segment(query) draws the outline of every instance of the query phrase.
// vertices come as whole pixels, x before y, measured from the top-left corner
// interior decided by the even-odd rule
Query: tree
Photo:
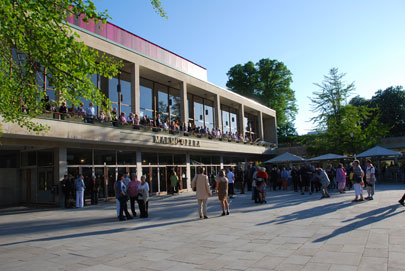
[[[97,11],[91,0],[0,0],[0,115],[5,122],[14,122],[30,130],[39,131],[48,127],[36,123],[33,119],[41,114],[45,105],[46,91],[41,87],[38,79],[46,73],[50,84],[52,84],[60,101],[67,101],[74,105],[78,105],[80,96],[90,101],[104,109],[108,109],[111,103],[105,95],[91,82],[90,75],[96,74],[110,78],[117,75],[121,63],[113,58],[87,47],[84,43],[78,41],[79,35],[70,28],[66,22],[67,16],[74,16],[79,17],[85,22],[92,20],[105,23],[109,17],[106,11],[102,12]],[[159,0],[151,0],[152,7],[163,17],[167,17],[165,12]]]
[[[394,87],[392,86],[383,90],[378,90],[375,94],[371,99],[366,99],[359,96],[354,97],[350,102],[350,104],[358,107],[363,106],[368,106],[372,108],[377,108],[380,113],[380,122],[387,126],[389,129],[389,134],[392,136],[401,136],[405,135],[405,91],[402,86],[398,86]]]
[[[317,125],[319,134],[310,139],[312,140],[307,142],[309,145],[308,151],[314,154],[323,154],[329,152],[344,154],[354,154],[362,151],[374,145],[387,133],[387,128],[379,122],[380,114],[377,108],[371,108],[367,106],[359,105],[361,106],[347,105],[347,99],[349,95],[355,88],[353,83],[347,84],[342,81],[345,74],[340,74],[336,68],[332,68],[321,84],[314,84],[321,89],[313,92],[314,97],[309,99],[313,102],[313,111],[319,114],[312,119]]]
[[[255,64],[250,61],[243,65],[239,64],[231,67],[227,74],[228,78],[226,86],[231,90],[246,97],[253,99],[260,103],[277,111],[278,134],[279,138],[296,134],[294,126],[295,116],[297,112],[296,104],[295,93],[290,86],[292,82],[292,74],[283,63],[276,60],[262,59]]]

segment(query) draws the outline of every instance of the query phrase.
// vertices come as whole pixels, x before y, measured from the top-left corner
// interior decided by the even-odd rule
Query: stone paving
[[[88,271],[163,270],[247,270],[251,271],[268,270],[327,270],[331,271],[346,270],[405,270],[405,208],[396,203],[405,190],[403,185],[378,187],[374,201],[357,203],[352,203],[353,191],[343,194],[331,193],[332,198],[319,200],[321,194],[303,195],[292,192],[269,192],[267,204],[257,205],[250,200],[250,194],[240,195],[231,200],[231,212],[230,216],[220,217],[220,206],[215,196],[209,199],[209,219],[201,220],[197,218],[196,203],[193,193],[187,193],[176,196],[152,197],[149,218],[118,222],[115,216],[115,202],[102,203],[96,206],[87,206],[83,209],[70,209],[30,210],[26,212],[4,210],[0,212],[0,270],[84,270]]]

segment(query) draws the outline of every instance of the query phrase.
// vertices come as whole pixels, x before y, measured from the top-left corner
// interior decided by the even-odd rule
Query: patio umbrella
[[[402,154],[398,152],[393,151],[389,149],[384,148],[379,146],[376,146],[372,148],[361,153],[356,156],[357,158],[372,157],[397,157],[402,156]]]
[[[264,162],[265,163],[280,163],[297,162],[304,162],[305,160],[304,158],[291,154],[287,152]]]
[[[349,158],[347,156],[339,155],[331,153],[329,153],[324,155],[323,155],[309,159],[307,160],[310,161],[314,161],[331,160],[336,160],[345,159]]]

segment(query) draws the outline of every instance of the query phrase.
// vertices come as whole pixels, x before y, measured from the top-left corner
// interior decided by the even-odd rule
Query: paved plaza
[[[4,210],[0,212],[0,270],[82,270],[113,271],[136,270],[286,270],[290,271],[297,270],[405,270],[405,209],[396,202],[403,194],[405,186],[386,185],[378,187],[374,201],[352,204],[353,190],[343,194],[331,193],[332,198],[320,200],[320,193],[303,196],[293,192],[269,192],[267,204],[257,205],[250,200],[250,194],[240,195],[230,201],[231,212],[229,216],[221,217],[220,205],[216,197],[209,198],[209,219],[201,220],[197,218],[196,203],[193,193],[187,193],[176,196],[152,197],[150,204],[149,219],[137,219],[121,222],[117,221],[114,202],[103,203],[96,206],[87,206],[83,209],[15,210]]]

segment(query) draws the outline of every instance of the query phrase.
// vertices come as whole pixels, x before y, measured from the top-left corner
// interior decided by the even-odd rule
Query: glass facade
[[[235,133],[239,131],[238,126],[238,120],[237,111],[233,108],[223,105],[221,106],[222,128],[223,133]]]
[[[153,82],[145,79],[141,78],[140,83],[140,117],[142,117],[146,114],[149,118],[153,118]]]
[[[112,106],[117,108],[117,111],[119,111],[118,108],[119,103],[118,102],[119,99],[118,94],[118,84],[120,84],[121,94],[121,112],[125,112],[126,116],[128,116],[131,111],[132,97],[131,85],[130,74],[124,72],[120,74],[119,79],[114,77],[114,78],[109,79],[108,84],[108,89],[109,89],[108,93],[108,97],[111,101],[112,102]]]

